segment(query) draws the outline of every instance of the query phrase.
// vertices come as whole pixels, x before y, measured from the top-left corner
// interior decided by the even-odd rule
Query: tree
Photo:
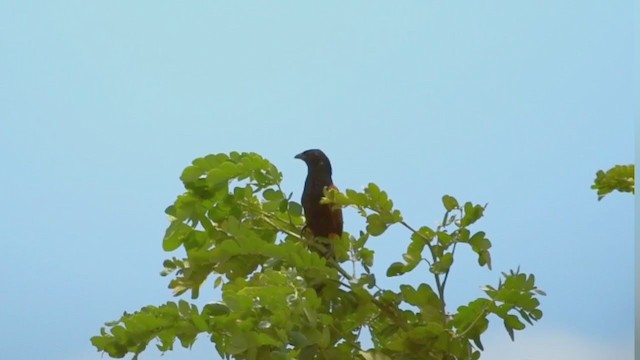
[[[512,341],[514,332],[542,318],[538,296],[545,294],[536,287],[534,275],[513,271],[503,274],[497,285],[483,287],[484,295],[451,312],[445,301],[447,281],[457,247],[468,246],[476,253],[479,266],[491,268],[490,242],[483,231],[472,232],[471,228],[483,215],[486,207],[468,202],[462,204],[452,196],[443,196],[444,216],[435,230],[426,226],[414,227],[405,222],[387,194],[372,182],[362,191],[326,191],[323,201],[334,206],[354,208],[366,221],[366,228],[354,235],[345,232],[335,246],[337,261],[327,260],[311,250],[314,239],[301,235],[304,222],[301,206],[281,189],[282,175],[274,165],[257,154],[232,152],[198,158],[182,172],[181,179],[186,189],[166,211],[171,219],[163,241],[164,250],[170,252],[183,248],[187,256],[165,260],[163,276],[172,276],[169,286],[176,296],[189,292],[196,299],[202,284],[211,276],[215,277],[213,286],[221,289],[222,298],[199,308],[185,300],[148,306],[108,323],[90,340],[96,348],[117,359],[131,353],[134,359],[154,340],[161,351],[172,350],[177,337],[183,347],[192,346],[198,334],[207,334],[222,357],[240,359],[478,359],[483,349],[481,335],[487,330],[490,316],[501,318]],[[370,237],[382,236],[390,226],[403,226],[408,232],[407,250],[402,260],[394,263],[386,270],[386,277],[396,277],[418,269],[433,278],[433,284],[400,285],[398,291],[379,288],[375,278],[382,275],[374,270],[374,253],[366,244]],[[364,350],[361,339],[364,328],[370,331],[373,348]],[[340,265],[351,262],[352,272],[345,271]]]
[[[599,170],[596,174],[596,178],[591,188],[597,191],[599,201],[608,194],[616,190],[620,192],[628,192],[634,194],[635,192],[635,182],[634,178],[635,170],[634,164],[627,165],[617,165],[606,171]]]

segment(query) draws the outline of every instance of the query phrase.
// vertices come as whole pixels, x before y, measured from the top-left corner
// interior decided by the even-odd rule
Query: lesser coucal
[[[342,210],[339,208],[334,208],[328,204],[320,204],[325,188],[335,188],[332,179],[332,170],[330,162],[328,158],[321,150],[316,149],[312,149],[302,152],[294,157],[303,160],[306,164],[308,168],[308,172],[301,200],[306,220],[306,228],[310,230],[314,237],[321,237],[329,239],[342,236],[343,226]],[[333,253],[331,244],[326,244],[327,245],[323,255],[333,258]]]

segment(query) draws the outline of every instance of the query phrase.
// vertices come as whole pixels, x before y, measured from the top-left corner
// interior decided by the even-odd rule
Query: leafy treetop
[[[512,271],[504,273],[497,285],[482,287],[484,295],[452,310],[447,308],[445,299],[448,277],[458,247],[467,247],[476,254],[478,266],[491,268],[490,242],[484,231],[472,231],[470,227],[483,217],[486,206],[459,201],[448,194],[443,197],[444,214],[437,228],[409,225],[384,191],[371,182],[363,191],[326,191],[323,201],[341,207],[351,207],[366,220],[366,228],[354,235],[345,232],[335,245],[337,261],[327,260],[313,251],[314,239],[301,235],[304,222],[301,206],[281,189],[282,175],[272,163],[257,154],[232,152],[205,156],[194,160],[180,175],[186,189],[166,211],[171,220],[162,243],[165,252],[183,249],[184,255],[165,260],[162,276],[171,276],[169,286],[177,297],[188,291],[194,299],[207,278],[214,277],[213,286],[221,289],[222,298],[199,308],[185,300],[146,306],[107,324],[90,340],[97,349],[116,359],[132,353],[134,360],[153,341],[161,352],[172,350],[177,338],[183,347],[191,347],[199,334],[206,334],[224,359],[479,359],[483,348],[481,336],[488,328],[490,315],[501,319],[510,337],[542,317],[538,296],[545,294],[536,287],[534,275]],[[374,251],[367,246],[370,238],[380,236],[391,226],[402,226],[408,231],[407,249],[402,258],[383,271],[374,272]],[[396,277],[418,270],[425,275],[425,281],[417,286],[402,283],[397,290],[380,288],[375,278],[381,276]],[[369,330],[370,338],[365,342],[363,328]],[[341,267],[350,262],[350,273]]]

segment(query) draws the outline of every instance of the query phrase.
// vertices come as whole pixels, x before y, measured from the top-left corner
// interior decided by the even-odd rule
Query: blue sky
[[[633,93],[634,4],[630,1],[442,2],[325,1],[320,4],[291,1],[228,2],[112,1],[25,2],[7,0],[0,2],[0,157],[5,171],[0,172],[0,226],[3,242],[0,353],[11,359],[102,359],[88,342],[104,322],[148,304],[159,304],[171,299],[166,280],[158,275],[164,257],[160,242],[168,221],[163,211],[182,190],[178,177],[193,158],[216,152],[255,151],[272,160],[285,175],[284,188],[299,197],[307,169],[292,156],[307,148],[323,148],[333,162],[335,182],[344,190],[375,182],[387,191],[411,225],[433,225],[441,218],[441,195],[490,205],[479,226],[493,242],[494,272],[478,268],[470,252],[460,252],[450,279],[450,307],[481,295],[480,286],[498,281],[499,273],[517,267],[536,274],[538,285],[549,294],[541,303],[546,316],[534,327],[518,334],[513,344],[496,320],[486,338],[486,359],[632,358],[634,273],[633,197],[616,193],[600,202],[590,187],[596,170],[634,161],[634,121],[639,116]],[[386,236],[371,240],[380,273],[404,251],[409,234],[396,228]],[[182,350],[165,354],[162,359],[210,359],[213,349],[204,337],[191,353]],[[347,231],[356,231],[362,223],[353,213],[347,215]],[[424,270],[406,281],[429,281]],[[215,300],[215,293],[204,291],[200,303]],[[161,359],[153,347],[142,359]],[[384,286],[397,287],[399,279],[383,280]]]

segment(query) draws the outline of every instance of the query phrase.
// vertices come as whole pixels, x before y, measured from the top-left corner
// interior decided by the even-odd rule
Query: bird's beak
[[[297,154],[294,158],[296,159],[299,159],[304,161],[304,154],[302,153]]]

